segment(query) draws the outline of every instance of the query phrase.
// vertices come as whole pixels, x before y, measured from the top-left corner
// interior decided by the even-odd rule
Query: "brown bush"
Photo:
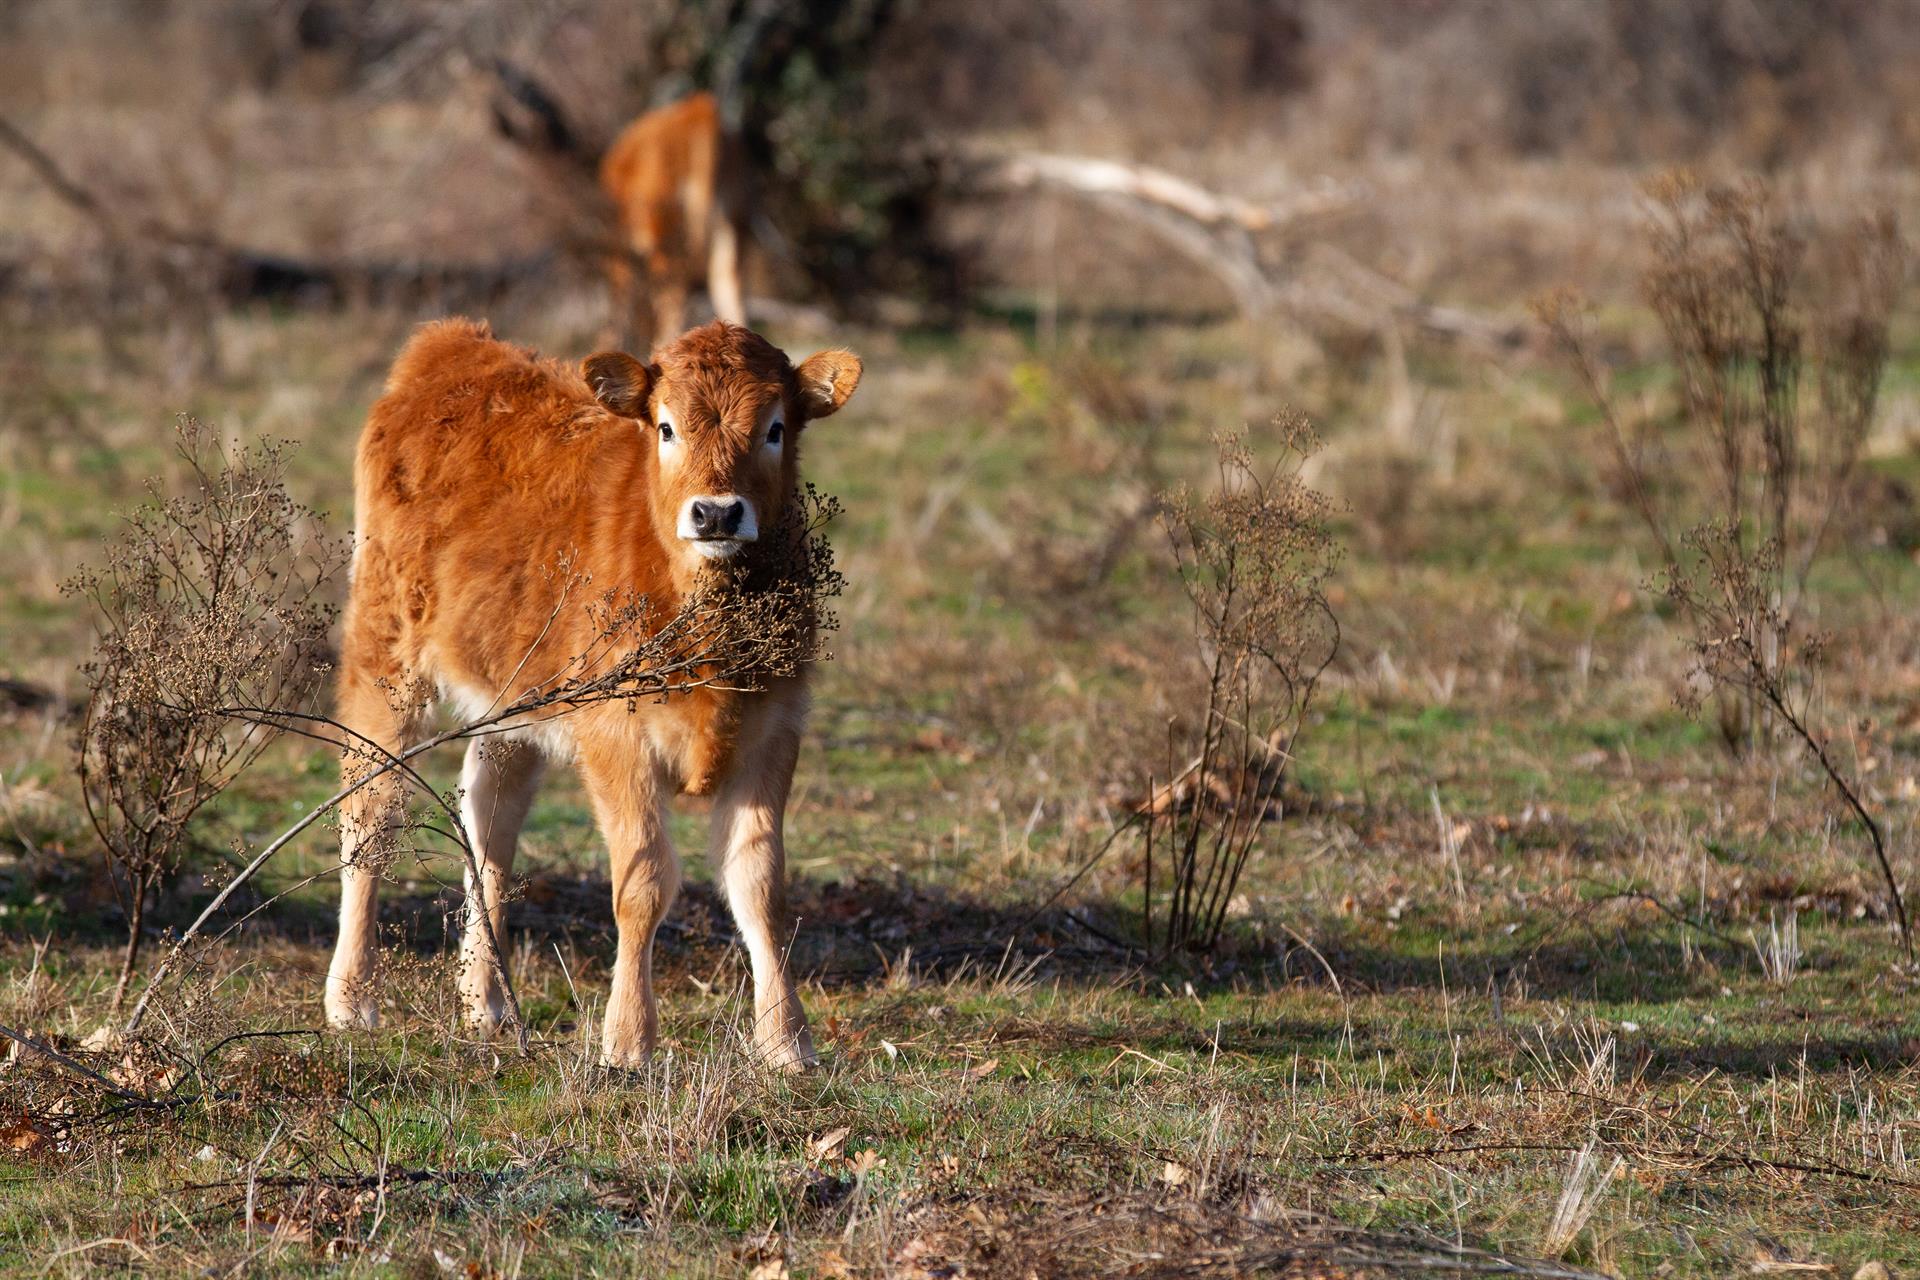
[[[1910,955],[1913,944],[1899,885],[1862,785],[1830,750],[1815,696],[1825,639],[1803,623],[1811,570],[1831,540],[1874,415],[1889,353],[1889,326],[1906,274],[1904,245],[1890,213],[1831,229],[1788,216],[1763,183],[1713,184],[1675,173],[1650,184],[1652,263],[1643,283],[1678,371],[1678,423],[1684,442],[1681,455],[1665,452],[1648,421],[1627,422],[1577,312],[1565,297],[1548,301],[1541,314],[1600,409],[1616,471],[1616,490],[1658,543],[1664,567],[1657,587],[1687,623],[1693,666],[1680,701],[1696,711],[1710,692],[1720,695],[1722,729],[1730,746],[1742,750],[1781,734],[1804,749],[1869,837]]]
[[[1155,947],[1155,911],[1158,904],[1160,951],[1217,947],[1242,873],[1275,809],[1316,684],[1338,647],[1339,629],[1325,592],[1340,551],[1330,526],[1331,501],[1303,481],[1299,470],[1318,443],[1303,419],[1286,417],[1277,423],[1281,461],[1262,466],[1239,436],[1218,440],[1218,481],[1204,500],[1181,488],[1165,496],[1162,522],[1191,612],[1192,638],[1201,673],[1190,711],[1169,725],[1163,782],[1143,808],[1143,929],[1149,948]]]
[[[117,878],[129,934],[114,1000],[117,1008],[135,971],[149,902],[187,863],[195,847],[194,818],[266,749],[276,732],[265,720],[236,718],[235,709],[277,708],[298,713],[310,706],[328,669],[332,579],[347,560],[345,543],[327,536],[319,514],[292,501],[283,485],[287,448],[270,442],[245,452],[230,453],[205,426],[186,418],[178,429],[178,448],[187,470],[186,492],[134,511],[100,563],[72,578],[66,589],[93,602],[101,626],[93,658],[84,668],[89,700],[75,747],[85,809]]]

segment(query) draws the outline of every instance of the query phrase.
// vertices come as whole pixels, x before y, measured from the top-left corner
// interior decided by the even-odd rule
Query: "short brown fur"
[[[859,382],[860,362],[847,351],[820,352],[797,367],[757,334],[719,321],[684,335],[646,365],[618,351],[594,355],[577,369],[495,340],[486,325],[458,318],[426,325],[402,351],[367,422],[356,459],[356,558],[341,651],[338,715],[344,726],[390,752],[417,742],[432,690],[472,712],[511,703],[592,646],[599,627],[587,604],[609,592],[646,597],[658,616],[670,615],[710,570],[711,539],[689,539],[675,515],[705,494],[743,501],[761,528],[774,528],[798,486],[798,438],[807,422],[838,410]],[[757,1046],[783,1066],[812,1060],[811,1040],[785,962],[783,814],[808,702],[803,672],[752,694],[695,689],[659,702],[589,704],[540,726],[471,741],[463,779],[465,818],[483,867],[484,897],[497,930],[505,923],[499,896],[546,757],[575,758],[610,852],[619,943],[604,1032],[605,1059],[624,1066],[644,1060],[657,1036],[650,972],[652,936],[678,888],[678,864],[666,834],[664,802],[676,790],[714,795],[712,855],[754,962]],[[327,984],[327,1014],[336,1024],[371,1025],[375,1019],[374,924],[378,838],[397,822],[397,791],[375,784],[355,793],[344,814],[341,934]],[[470,1017],[490,1028],[503,1016],[503,999],[477,917],[470,909],[461,978]],[[725,555],[753,553],[746,541],[718,540]]]

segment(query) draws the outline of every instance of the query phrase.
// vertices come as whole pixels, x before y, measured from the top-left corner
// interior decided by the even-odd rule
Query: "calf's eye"
[[[675,433],[671,424],[663,420],[658,424],[659,438],[664,443],[672,443],[675,438]]]
[[[765,442],[770,445],[775,445],[780,443],[783,437],[784,423],[776,419],[768,428]]]

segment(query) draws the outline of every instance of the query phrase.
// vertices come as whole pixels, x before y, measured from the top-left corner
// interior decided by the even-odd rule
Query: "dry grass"
[[[163,461],[170,414],[187,409],[237,443],[292,436],[291,495],[343,519],[354,433],[416,311],[384,305],[211,316],[211,362],[138,310],[105,327],[13,293],[1,305],[0,535],[7,674],[51,693],[0,713],[0,1020],[72,1060],[10,1049],[0,1071],[0,1271],[522,1275],[651,1272],[694,1275],[1397,1274],[1426,1269],[1632,1275],[1920,1265],[1916,993],[1877,879],[1804,758],[1738,763],[1673,705],[1688,632],[1643,586],[1659,559],[1605,482],[1608,455],[1579,386],[1539,351],[1488,355],[1376,329],[1267,334],[1206,320],[1207,290],[1156,250],[1065,217],[1052,244],[995,211],[995,282],[1012,292],[956,329],[835,333],[868,357],[868,389],[808,443],[808,474],[847,507],[832,535],[848,583],[790,818],[798,968],[828,1065],[799,1080],[763,1076],[742,1050],[744,962],[700,867],[662,937],[663,1053],[644,1073],[606,1075],[589,1053],[611,965],[605,864],[578,789],[557,779],[532,815],[506,943],[529,1032],[526,1052],[465,1037],[450,967],[460,873],[455,849],[424,831],[396,862],[383,920],[389,981],[379,1036],[317,1035],[331,901],[331,843],[317,830],[232,903],[135,1041],[109,1053],[84,1046],[111,1006],[118,913],[65,758],[87,617],[58,593]],[[1344,634],[1209,958],[1151,959],[1140,949],[1143,865],[1122,850],[1036,913],[1144,794],[1171,716],[1191,707],[1185,601],[1148,515],[1154,491],[1208,478],[1213,432],[1301,409],[1328,443],[1301,480],[1346,502],[1334,525],[1352,554],[1325,588]],[[1665,423],[1680,375],[1628,281],[1640,265],[1632,182],[1608,167],[1483,155],[1449,163],[1325,147],[1329,170],[1368,182],[1369,201],[1313,238],[1433,297],[1511,313],[1547,281],[1596,285],[1595,345],[1635,414]],[[1840,552],[1810,572],[1837,751],[1886,822],[1894,872],[1910,885],[1920,780],[1910,449],[1920,391],[1911,312],[1901,311]],[[476,146],[477,116],[396,95],[351,174],[388,173],[399,135],[435,152],[355,218],[264,184],[222,215],[293,245],[454,243],[515,246],[517,206],[465,195],[510,185]],[[206,847],[259,849],[334,789],[333,753],[282,743],[203,816]],[[503,295],[493,318],[512,337],[576,355],[592,349],[598,296],[558,282]],[[1153,157],[1257,197],[1291,186],[1272,139],[1255,130],[1200,146],[1174,137]],[[1911,174],[1829,155],[1782,183],[1912,204]],[[288,157],[325,156],[333,99],[287,124]],[[155,921],[179,928],[211,894],[191,876],[152,902]],[[1091,118],[1061,124],[1058,144],[1104,145],[1126,128]],[[1338,257],[1302,244],[1302,268],[1338,280]],[[427,756],[424,777],[444,792],[455,762]]]
[[[162,1107],[147,1107],[24,1050],[3,1067],[14,1188],[0,1232],[60,1272],[224,1266],[541,1273],[610,1269],[643,1247],[669,1271],[710,1275],[783,1264],[796,1274],[996,1273],[1017,1262],[1067,1273],[1372,1269],[1464,1248],[1586,1272],[1722,1272],[1754,1261],[1903,1264],[1912,1234],[1913,977],[1900,968],[1877,895],[1797,765],[1740,770],[1670,706],[1685,651],[1633,592],[1646,567],[1621,552],[1611,506],[1565,494],[1541,449],[1578,448],[1579,428],[1546,420],[1540,444],[1463,447],[1454,477],[1408,520],[1408,558],[1355,557],[1332,584],[1347,634],[1275,823],[1265,824],[1213,965],[1141,967],[1136,866],[1106,864],[1030,920],[1142,784],[1125,748],[1183,696],[1156,676],[1188,643],[1160,610],[1174,598],[1163,553],[1142,530],[1101,585],[1069,609],[1023,589],[1029,549],[976,536],[985,513],[1072,492],[1059,538],[1106,539],[1099,489],[1123,474],[1083,406],[1092,392],[991,331],[918,359],[869,334],[881,413],[837,419],[809,454],[813,476],[847,502],[836,545],[850,582],[792,821],[800,972],[830,1066],[800,1082],[762,1078],[739,1047],[744,969],[717,898],[696,881],[664,937],[665,1053],[642,1077],[606,1077],[587,1053],[607,974],[606,881],[578,796],[560,786],[536,809],[508,946],[531,1033],[528,1056],[463,1038],[449,965],[459,867],[430,841],[395,869],[386,1031],[376,1040],[313,1036],[327,931],[329,850],[296,846],[262,892],[322,876],[206,951],[135,1047],[99,1056],[80,1047],[111,1001],[110,908],[90,865],[47,711],[15,716],[0,746],[8,793],[0,1018]],[[1876,712],[1854,747],[1900,832],[1912,819],[1901,645],[1873,621],[1912,585],[1891,555],[1871,563],[1881,594],[1835,593],[1833,676]],[[1197,478],[1221,403],[1200,356],[1219,334],[1132,335],[1126,377],[1169,387],[1152,465]],[[375,342],[329,342],[329,320],[305,316],[251,334],[259,359],[222,392],[243,418],[345,373],[370,395]],[[221,838],[267,839],[332,786],[327,754],[279,749],[220,806]],[[81,465],[47,462],[20,523],[77,557],[93,534],[53,496],[114,483]],[[310,433],[294,490],[337,505],[351,413]],[[1776,983],[1754,950],[1769,914],[1796,921],[1801,956],[1791,985]],[[1512,391],[1476,390],[1472,417],[1532,412],[1547,375],[1524,369]],[[1491,491],[1531,526],[1525,543],[1457,516]],[[57,679],[56,613],[22,672]],[[996,380],[1028,400],[944,414]],[[1335,408],[1327,427],[1336,447],[1370,428]],[[178,922],[202,899],[190,885],[155,909]],[[114,427],[138,451],[137,415]]]

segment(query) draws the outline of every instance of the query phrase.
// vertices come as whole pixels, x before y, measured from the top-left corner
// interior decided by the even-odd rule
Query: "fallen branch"
[[[1920,1192],[1920,1181],[1822,1161],[1778,1160],[1746,1153],[1703,1151],[1696,1149],[1622,1146],[1618,1149],[1627,1155],[1685,1165],[1701,1171],[1726,1169],[1799,1174],[1828,1177]],[[1436,1159],[1443,1156],[1504,1152],[1571,1153],[1584,1149],[1580,1144],[1561,1142],[1489,1142],[1444,1145],[1376,1148],[1342,1152],[1322,1157],[1333,1164],[1372,1164],[1414,1159]]]
[[[1052,189],[1087,198],[1158,236],[1221,281],[1245,315],[1258,320],[1276,311],[1323,316],[1362,328],[1376,328],[1385,320],[1404,322],[1438,335],[1498,348],[1517,346],[1526,331],[1516,323],[1422,301],[1413,290],[1328,247],[1317,246],[1313,255],[1336,279],[1309,284],[1268,263],[1256,238],[1283,232],[1302,222],[1351,209],[1361,196],[1358,188],[1325,180],[1301,188],[1290,199],[1261,203],[1212,191],[1162,169],[1093,157],[961,146],[952,151],[961,186],[990,194]]]
[[[112,239],[123,239],[126,230],[118,216],[96,195],[70,176],[51,156],[25,133],[4,117],[0,117],[0,145],[24,161],[57,198],[96,224]],[[147,218],[140,221],[138,228],[145,237],[175,244],[192,244],[204,248],[204,240],[195,240],[154,219]]]
[[[65,1068],[90,1080],[118,1098],[142,1107],[161,1108],[167,1104],[124,1088],[78,1060],[24,1033],[0,1024],[0,1035],[31,1051],[60,1065]]]
[[[283,1189],[322,1187],[332,1190],[361,1190],[396,1184],[403,1185],[435,1184],[451,1186],[465,1184],[497,1185],[512,1179],[520,1171],[451,1170],[415,1169],[366,1174],[303,1173],[291,1175],[265,1175],[252,1178],[187,1184],[181,1189],[188,1193],[244,1189],[249,1186]]]
[[[1318,184],[1285,203],[1265,204],[1213,192],[1162,169],[1099,158],[1029,151],[1001,152],[973,149],[961,153],[977,168],[971,179],[978,185],[1015,190],[1051,187],[1088,195],[1114,195],[1159,206],[1206,225],[1232,224],[1252,233],[1267,232],[1309,216],[1346,209],[1352,202],[1351,189],[1327,181]]]
[[[1745,946],[1743,942],[1703,921],[1690,916],[1652,893],[1644,890],[1619,888],[1587,876],[1581,876],[1579,881],[1607,891],[1603,897],[1588,900],[1586,906],[1598,906],[1611,901],[1644,902],[1675,922],[1686,926],[1735,950],[1744,950]]]
[[[218,293],[230,302],[293,300],[338,303],[351,299],[408,300],[453,294],[482,300],[516,283],[541,279],[552,272],[550,257],[539,255],[497,262],[368,261],[304,259],[233,244],[210,232],[183,229],[148,211],[122,212],[78,180],[19,126],[0,115],[0,148],[21,160],[55,198],[93,224],[110,243],[147,246],[195,257],[211,266]]]
[[[1275,286],[1260,260],[1253,233],[1268,232],[1307,215],[1344,206],[1345,191],[1321,191],[1291,207],[1265,206],[1211,192],[1163,170],[1102,159],[1034,152],[999,152],[974,148],[958,150],[955,157],[961,169],[960,185],[988,192],[1014,192],[1051,188],[1094,199],[1118,216],[1137,223],[1222,280],[1242,311],[1255,317],[1271,311],[1278,302]]]
[[[1364,265],[1339,249],[1325,244],[1314,246],[1313,259],[1340,277],[1341,289],[1322,288],[1310,295],[1324,306],[1331,297],[1345,298],[1376,315],[1390,314],[1431,333],[1497,348],[1516,348],[1524,339],[1527,329],[1517,321],[1499,319],[1461,308],[1436,305],[1421,300],[1413,289]]]

